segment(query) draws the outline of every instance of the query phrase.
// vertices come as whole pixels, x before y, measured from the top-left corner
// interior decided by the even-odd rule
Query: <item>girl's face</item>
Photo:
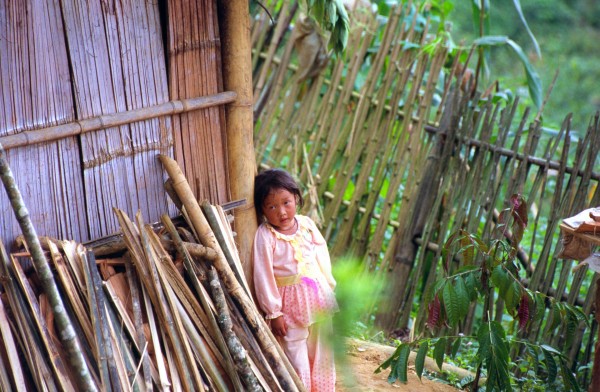
[[[281,232],[288,233],[294,232],[296,223],[294,218],[296,211],[296,198],[294,194],[282,188],[272,190],[265,199],[263,205],[263,213],[269,223],[277,230]]]

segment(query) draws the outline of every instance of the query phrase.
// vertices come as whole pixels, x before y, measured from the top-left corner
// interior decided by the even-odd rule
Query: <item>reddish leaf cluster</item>
[[[529,298],[527,294],[523,293],[521,297],[520,302],[518,307],[517,316],[519,327],[520,330],[524,330],[526,326],[532,315],[530,312],[530,307]]]
[[[523,230],[527,225],[528,221],[527,212],[527,204],[522,195],[518,194],[513,194],[510,199],[511,204],[512,208],[511,207],[513,217],[516,223],[518,223]]]
[[[433,301],[428,304],[428,319],[426,325],[428,328],[432,329],[437,326],[440,317],[441,311],[441,305],[438,294],[436,294]]]

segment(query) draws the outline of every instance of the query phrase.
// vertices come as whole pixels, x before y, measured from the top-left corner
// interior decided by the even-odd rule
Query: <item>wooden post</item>
[[[217,5],[219,15],[222,55],[224,89],[237,93],[236,101],[226,106],[226,123],[228,162],[231,196],[232,200],[245,199],[249,202],[243,207],[234,210],[236,238],[239,253],[250,289],[253,290],[251,256],[251,251],[257,224],[256,216],[253,203],[254,179],[256,172],[256,165],[253,138],[253,104],[251,47],[249,7],[247,0],[218,0]]]

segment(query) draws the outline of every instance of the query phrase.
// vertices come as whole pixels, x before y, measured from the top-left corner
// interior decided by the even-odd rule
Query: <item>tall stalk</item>
[[[97,388],[91,376],[76,334],[64,306],[49,264],[44,254],[36,232],[31,221],[29,213],[15,180],[6,157],[6,152],[0,143],[0,177],[5,188],[17,220],[22,231],[44,291],[50,302],[57,325],[60,339],[67,353],[69,362],[79,376],[76,381],[80,389],[84,391],[97,391]]]

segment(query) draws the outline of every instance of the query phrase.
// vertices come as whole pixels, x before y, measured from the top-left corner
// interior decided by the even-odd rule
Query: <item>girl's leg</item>
[[[311,370],[311,380],[312,392],[333,392],[335,388],[336,375],[333,351],[333,340],[332,319],[328,318],[320,322],[314,324],[309,327],[308,346],[308,354]]]
[[[278,339],[287,356],[305,387],[307,392],[311,392],[311,370],[308,353],[307,344],[307,339],[309,335],[309,331],[308,328],[288,328],[286,336]]]

